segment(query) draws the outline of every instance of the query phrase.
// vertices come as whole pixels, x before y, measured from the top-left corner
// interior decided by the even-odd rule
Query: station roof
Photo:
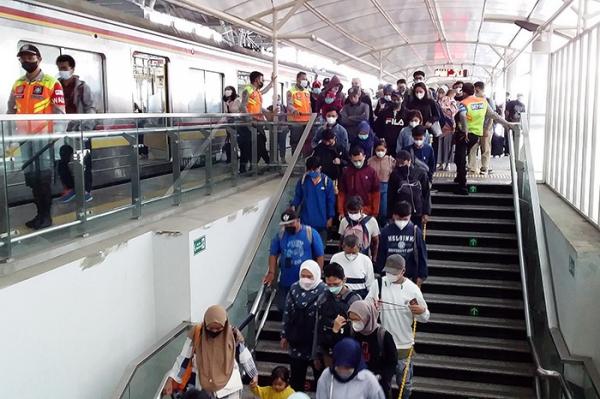
[[[508,61],[517,56],[538,31],[548,27],[550,20],[559,44],[572,37],[577,28],[579,0],[510,0],[498,1],[476,0],[228,0],[169,0],[170,2],[198,9],[202,12],[218,17],[230,16],[261,31],[273,32],[273,9],[277,12],[278,25],[277,34],[296,46],[335,59],[340,63],[350,63],[353,59],[346,52],[365,62],[355,63],[355,68],[377,75],[381,66],[387,78],[405,76],[418,68],[430,73],[438,66],[456,66],[471,69],[473,75],[487,76],[502,67],[502,60]],[[587,0],[586,11],[591,15],[600,10],[600,3]]]

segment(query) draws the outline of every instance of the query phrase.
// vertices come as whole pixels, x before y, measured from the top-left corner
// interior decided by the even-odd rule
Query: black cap
[[[29,44],[25,44],[20,48],[18,53],[17,56],[18,57],[22,56],[24,54],[33,54],[39,56],[37,57],[41,57],[41,54],[39,50],[36,46]]]
[[[289,209],[282,213],[280,225],[287,225],[293,223],[298,217],[295,211],[291,209]]]

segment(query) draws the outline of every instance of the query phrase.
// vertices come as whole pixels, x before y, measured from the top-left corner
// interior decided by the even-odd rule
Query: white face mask
[[[352,254],[345,253],[345,256],[348,261],[352,262],[357,259],[358,255],[357,253],[350,253]]]
[[[412,127],[413,128],[419,125],[419,122],[413,121],[412,120],[409,124],[411,128]]]
[[[349,213],[348,215],[350,219],[351,220],[357,222],[361,219],[361,214],[360,212],[358,213]]]
[[[415,94],[418,99],[423,99],[425,97],[425,93],[421,92],[418,92]]]
[[[418,78],[414,80],[415,83],[419,83],[423,82],[423,79],[419,78]]]
[[[364,330],[365,326],[364,322],[362,321],[352,321],[352,327],[355,332],[360,332]]]
[[[305,278],[300,278],[299,283],[299,284],[302,289],[306,291],[310,290],[313,284],[313,279]]]
[[[73,74],[73,71],[59,71],[59,78],[63,80],[67,80],[71,78]]]
[[[397,225],[396,226],[402,230],[408,225],[409,221],[410,220],[396,220],[393,222]]]
[[[358,137],[362,140],[367,140],[369,138],[369,134],[359,134]]]
[[[313,88],[312,91],[314,94],[319,94],[321,93],[321,89],[319,88]]]
[[[224,94],[226,97],[230,97],[232,95],[232,91],[230,90],[225,90]]]
[[[424,142],[424,140],[414,140],[415,146],[416,144],[418,148],[419,147],[423,146]]]
[[[377,150],[376,155],[379,158],[383,158],[386,154],[386,152],[384,151],[378,151]]]
[[[326,120],[327,118],[327,123],[330,125],[332,125],[336,123],[337,119],[336,117],[327,117]]]
[[[362,161],[354,161],[352,162],[354,166],[358,169],[362,168],[363,164],[364,164],[364,160],[360,160]]]
[[[391,96],[389,95],[385,95],[384,98],[386,101],[391,101]]]
[[[308,85],[308,81],[306,80],[301,80],[300,85],[302,86],[300,87],[306,88]]]
[[[386,277],[388,281],[393,283],[399,280],[400,280],[401,277],[398,275],[393,274],[386,272]]]

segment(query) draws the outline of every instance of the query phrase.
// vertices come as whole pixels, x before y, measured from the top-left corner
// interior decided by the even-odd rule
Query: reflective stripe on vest
[[[244,89],[245,93],[246,91],[248,95],[247,105],[246,107],[248,113],[253,114],[262,114],[262,95],[259,90],[257,90],[251,85],[247,85]],[[262,117],[255,116],[255,119],[262,119]]]
[[[17,80],[14,84],[12,89],[15,100],[16,114],[52,114],[54,109],[53,98],[63,99],[63,93],[55,93],[55,90],[63,91],[57,79],[45,73],[40,80],[33,81],[29,81],[24,77]],[[16,123],[17,132],[21,134],[33,134],[48,133],[52,131],[53,125],[51,121],[20,121]]]
[[[301,114],[310,114],[312,110],[311,108],[310,93],[307,89],[300,89],[296,87],[298,86],[294,86],[288,91],[290,91],[292,103],[291,105]],[[288,121],[303,122],[308,122],[310,115],[298,115],[288,114]]]
[[[485,118],[487,111],[487,107],[488,105],[486,99],[474,96],[470,96],[462,101],[462,103],[467,109],[466,115],[467,123],[467,127],[469,132],[478,136],[483,136]]]

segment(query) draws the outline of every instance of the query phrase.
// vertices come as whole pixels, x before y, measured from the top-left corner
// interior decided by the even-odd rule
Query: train
[[[250,72],[256,70],[263,72],[267,82],[271,77],[272,60],[267,56],[254,51],[213,41],[138,17],[116,12],[108,8],[84,2],[68,2],[64,0],[40,1],[0,1],[0,44],[5,59],[0,76],[0,111],[4,112],[13,82],[24,73],[16,59],[17,49],[25,43],[34,44],[42,54],[42,71],[52,74],[57,73],[55,61],[60,54],[70,54],[76,61],[75,73],[91,87],[98,113],[223,113],[222,95],[225,85],[240,88],[247,84]],[[120,136],[92,139],[92,164],[94,187],[102,187],[127,181],[129,174],[128,142]],[[149,154],[141,162],[141,178],[172,172],[172,157],[167,134],[146,135],[144,142]],[[24,179],[20,170],[7,167],[10,205],[30,200],[31,193],[24,185]],[[308,69],[299,65],[280,63],[278,75],[279,92],[284,93],[294,84],[297,72]],[[106,130],[130,126],[131,120],[103,120],[95,127]],[[189,153],[200,136],[191,134],[181,148]],[[226,132],[220,131],[211,150],[217,156]],[[59,193],[63,188],[55,181],[53,192]],[[337,72],[343,82],[347,84],[349,78]],[[268,104],[271,98],[268,92],[264,97]]]

